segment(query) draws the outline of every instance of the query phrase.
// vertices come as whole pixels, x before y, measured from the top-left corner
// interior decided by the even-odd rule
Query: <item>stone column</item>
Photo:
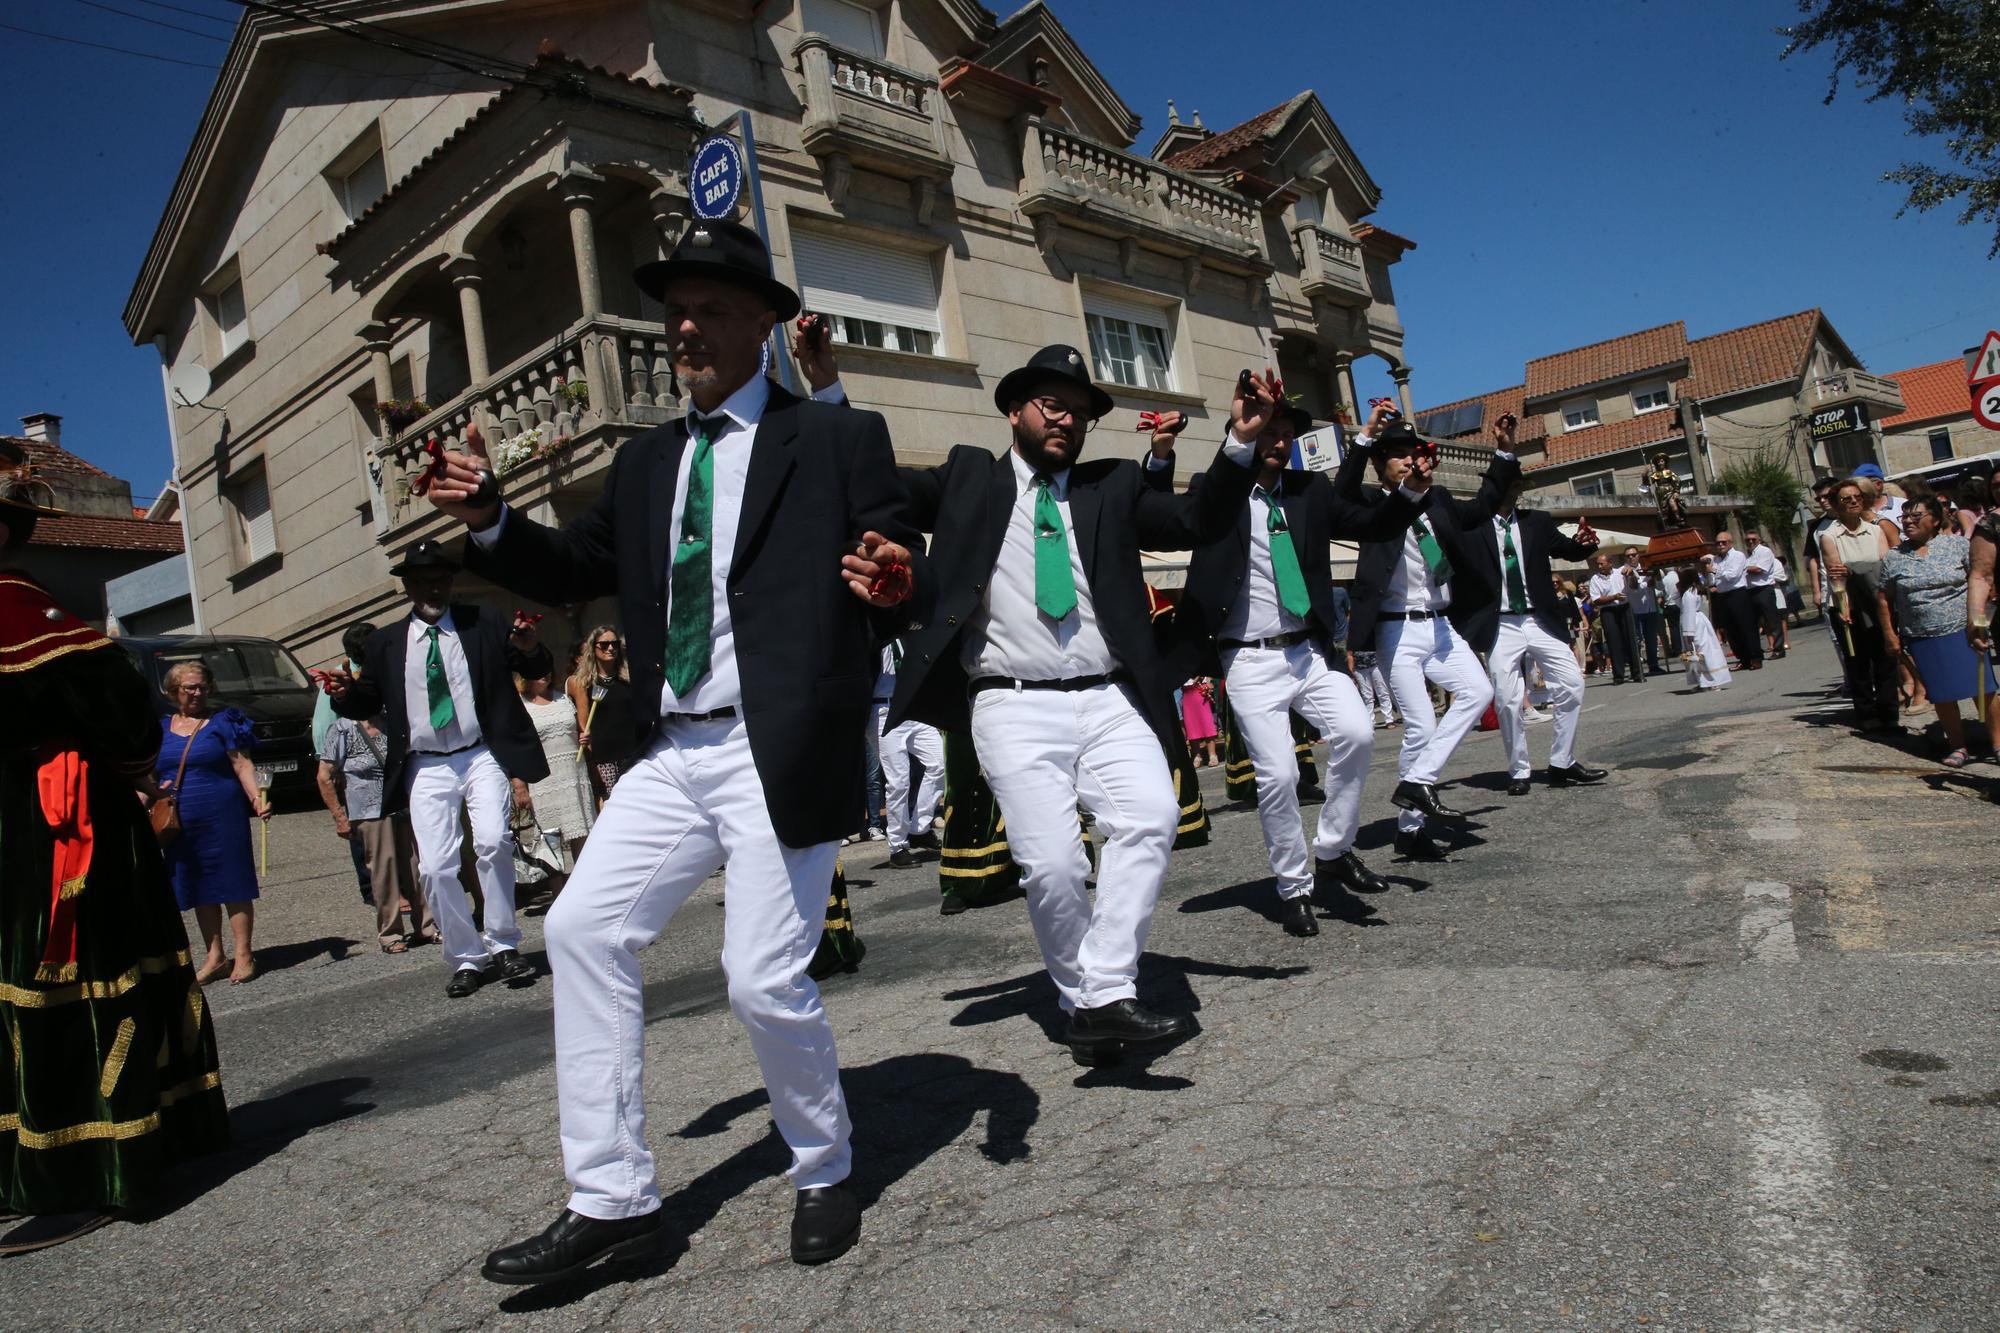
[[[1347,405],[1352,420],[1357,424],[1365,424],[1367,415],[1358,400],[1358,395],[1352,373],[1353,353],[1336,349],[1331,355],[1335,392]]]
[[[451,279],[458,292],[470,383],[475,386],[485,383],[490,376],[489,360],[480,289],[481,279],[476,260],[468,253],[451,256],[444,266],[444,271]]]
[[[361,328],[361,337],[370,356],[374,390],[377,403],[386,402],[394,397],[394,391],[391,355],[393,341],[389,324],[382,322],[370,322]]]
[[[1399,366],[1391,370],[1392,378],[1397,387],[1398,395],[1404,416],[1414,423],[1415,413],[1409,385],[1411,370],[1406,366]]]
[[[582,317],[587,320],[603,314],[603,302],[592,211],[600,179],[581,173],[573,172],[561,177],[559,184],[568,212]]]
[[[670,186],[663,185],[649,193],[648,202],[653,221],[660,238],[659,259],[669,257],[687,226],[686,196],[673,191]]]

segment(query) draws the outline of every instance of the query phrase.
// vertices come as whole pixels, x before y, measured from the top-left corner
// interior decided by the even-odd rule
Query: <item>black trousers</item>
[[[1629,675],[1634,681],[1643,679],[1633,615],[1629,605],[1615,605],[1599,608],[1606,647],[1611,659],[1614,682]]]
[[[1850,699],[1861,722],[1875,721],[1885,725],[1895,725],[1900,719],[1900,699],[1897,660],[1889,654],[1879,627],[1871,623],[1854,623],[1845,628],[1854,651],[1844,657],[1843,666]]]
[[[1775,585],[1752,590],[1755,600],[1760,628],[1781,647],[1785,640],[1785,613],[1783,605],[1783,590]]]
[[[1746,587],[1715,594],[1714,604],[1719,614],[1723,634],[1741,666],[1762,662],[1763,654],[1758,629],[1758,616],[1752,591]]]

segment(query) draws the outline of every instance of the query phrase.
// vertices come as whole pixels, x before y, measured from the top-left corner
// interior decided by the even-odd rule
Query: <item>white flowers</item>
[[[548,425],[537,425],[501,442],[492,454],[496,475],[505,475],[536,459],[549,457],[566,449],[569,443],[569,436],[555,433]]]

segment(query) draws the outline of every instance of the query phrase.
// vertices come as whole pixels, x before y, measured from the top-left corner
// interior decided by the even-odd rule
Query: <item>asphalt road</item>
[[[647,956],[651,1124],[676,1241],[659,1267],[564,1289],[512,1292],[478,1278],[485,1251],[542,1227],[561,1205],[547,984],[450,1002],[436,951],[380,956],[341,848],[312,814],[278,820],[259,933],[266,973],[250,986],[211,988],[238,1146],[178,1176],[176,1191],[147,1217],[0,1267],[0,1326],[345,1328],[1333,1328],[1990,1329],[2000,1261],[1994,1162],[2000,1154],[2000,891],[1989,868],[2000,768],[1949,776],[1916,752],[1857,738],[1824,691],[1834,672],[1824,635],[1806,628],[1795,653],[1718,696],[1688,697],[1677,678],[1588,691],[1582,753],[1617,770],[1606,786],[1505,798],[1494,736],[1469,740],[1448,775],[1475,821],[1450,864],[1419,869],[1390,861],[1395,732],[1380,732],[1361,843],[1370,863],[1399,877],[1365,920],[1324,920],[1318,939],[1287,938],[1266,915],[1272,894],[1253,813],[1222,809],[1210,847],[1175,856],[1140,979],[1151,1003],[1198,1010],[1203,1034],[1148,1066],[1085,1072],[1045,1036],[1057,1017],[1020,904],[940,919],[935,874],[848,861],[866,963],[827,986],[856,1127],[856,1187],[867,1205],[861,1245],[831,1266],[800,1270],[785,1257],[789,1196],[753,1059],[725,1004],[719,971],[720,881],[694,898]]]

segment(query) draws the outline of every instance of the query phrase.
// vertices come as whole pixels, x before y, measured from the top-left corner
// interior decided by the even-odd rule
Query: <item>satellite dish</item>
[[[1332,171],[1339,159],[1338,153],[1332,149],[1327,149],[1316,155],[1301,168],[1298,174],[1300,178],[1313,180],[1323,183],[1327,174]]]
[[[189,363],[171,372],[167,384],[170,395],[184,407],[193,407],[202,404],[211,387],[211,377],[204,367],[197,363]]]

